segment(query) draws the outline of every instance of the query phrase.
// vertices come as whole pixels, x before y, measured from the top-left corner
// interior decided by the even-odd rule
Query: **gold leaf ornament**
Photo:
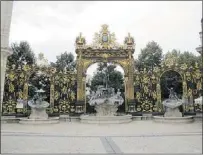
[[[8,76],[10,81],[14,81],[15,77],[15,75],[12,71]]]
[[[186,70],[188,67],[186,63],[182,64],[180,68],[182,69],[180,70]]]
[[[9,85],[9,92],[13,93],[14,91],[14,86],[11,82]]]

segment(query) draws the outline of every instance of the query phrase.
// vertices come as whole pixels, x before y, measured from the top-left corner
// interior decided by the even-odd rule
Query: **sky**
[[[91,44],[95,32],[100,32],[102,24],[108,24],[110,33],[114,32],[116,36],[117,42],[123,44],[124,38],[127,36],[128,32],[134,37],[136,45],[134,56],[136,59],[142,48],[144,48],[149,41],[155,41],[160,45],[163,50],[163,54],[176,48],[182,52],[188,51],[198,55],[195,48],[199,46],[200,44],[199,32],[201,31],[202,5],[202,1],[122,1],[44,1],[14,1],[14,2],[10,33],[10,44],[13,42],[28,41],[36,55],[42,51],[49,62],[56,62],[56,56],[66,51],[71,52],[76,56],[74,43],[76,38],[81,31],[83,35],[86,38],[87,44]],[[96,68],[96,65],[92,65],[89,70],[92,75]]]

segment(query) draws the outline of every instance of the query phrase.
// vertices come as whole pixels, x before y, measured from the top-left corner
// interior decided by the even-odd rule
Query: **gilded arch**
[[[86,76],[85,74],[88,67],[92,64],[96,62],[110,62],[118,64],[123,68],[125,75],[125,86],[126,90],[125,92],[125,96],[127,100],[133,100],[134,98],[133,74],[134,72],[134,62],[133,55],[135,48],[134,38],[128,34],[128,36],[126,37],[123,45],[118,44],[116,41],[115,35],[114,33],[110,33],[108,29],[108,25],[102,25],[101,31],[99,33],[95,33],[95,36],[93,40],[93,43],[89,45],[86,44],[86,39],[82,36],[81,32],[80,34],[76,39],[76,43],[77,65],[77,98],[78,104],[84,105],[85,97],[85,80]],[[126,109],[127,111],[127,107],[126,105]]]

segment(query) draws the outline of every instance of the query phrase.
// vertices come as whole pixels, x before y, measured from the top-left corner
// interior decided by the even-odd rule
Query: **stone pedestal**
[[[164,117],[182,117],[182,113],[180,112],[178,108],[172,108],[174,109],[170,108],[167,107],[166,112],[165,111]]]
[[[97,105],[96,104],[95,109],[97,113],[96,112],[96,116],[115,116],[118,109],[118,105],[113,105],[103,104],[99,104],[101,105]]]
[[[44,109],[32,108],[31,115],[30,113],[29,119],[48,119],[48,114],[46,113],[46,109]]]
[[[154,122],[163,123],[170,123],[174,124],[175,123],[180,123],[178,124],[183,123],[192,123],[194,121],[194,117],[192,116],[178,117],[169,117],[157,116],[153,116],[153,120]]]

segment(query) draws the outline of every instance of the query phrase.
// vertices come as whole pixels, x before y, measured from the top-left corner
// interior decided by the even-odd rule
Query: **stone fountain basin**
[[[183,104],[182,100],[178,99],[180,100],[174,100],[166,99],[168,100],[164,100],[162,103],[163,105],[167,107],[172,109],[177,108],[181,105]]]
[[[106,99],[95,99],[89,102],[91,103],[88,103],[92,106],[95,105],[99,105],[104,103]]]
[[[30,106],[31,108],[36,109],[45,109],[50,105],[46,106],[48,105],[34,105]]]
[[[20,122],[20,124],[31,125],[37,125],[41,124],[39,125],[46,124],[54,124],[59,123],[59,117],[51,117],[53,118],[49,118],[45,119],[47,118],[36,119],[28,118],[30,119],[26,118],[20,118],[19,124]]]
[[[128,123],[132,121],[132,115],[128,115],[112,116],[102,116],[86,115],[81,115],[80,117],[80,121],[81,123],[96,124],[115,124]]]
[[[95,99],[89,102],[91,103],[89,103],[91,106],[96,105],[100,105],[106,103],[106,105],[116,105],[113,103],[118,102],[118,105],[122,105],[123,101],[123,100],[112,98],[114,99],[108,98],[103,98],[105,99],[98,98],[100,99]]]
[[[154,122],[165,123],[192,123],[194,120],[193,116],[189,116],[179,117],[171,117],[157,116],[153,116],[153,120]]]
[[[28,104],[31,108],[38,109],[46,109],[49,105],[49,103],[45,101],[44,101],[40,104],[33,104],[32,102],[28,102]]]
[[[29,117],[27,118],[21,118],[19,122],[21,124],[52,124],[59,123],[59,117],[53,118],[48,118],[48,114],[46,113],[46,109],[49,105],[49,103],[45,101],[43,101],[39,104],[34,104],[34,102],[33,101],[29,101],[28,104],[31,108],[31,113]]]

